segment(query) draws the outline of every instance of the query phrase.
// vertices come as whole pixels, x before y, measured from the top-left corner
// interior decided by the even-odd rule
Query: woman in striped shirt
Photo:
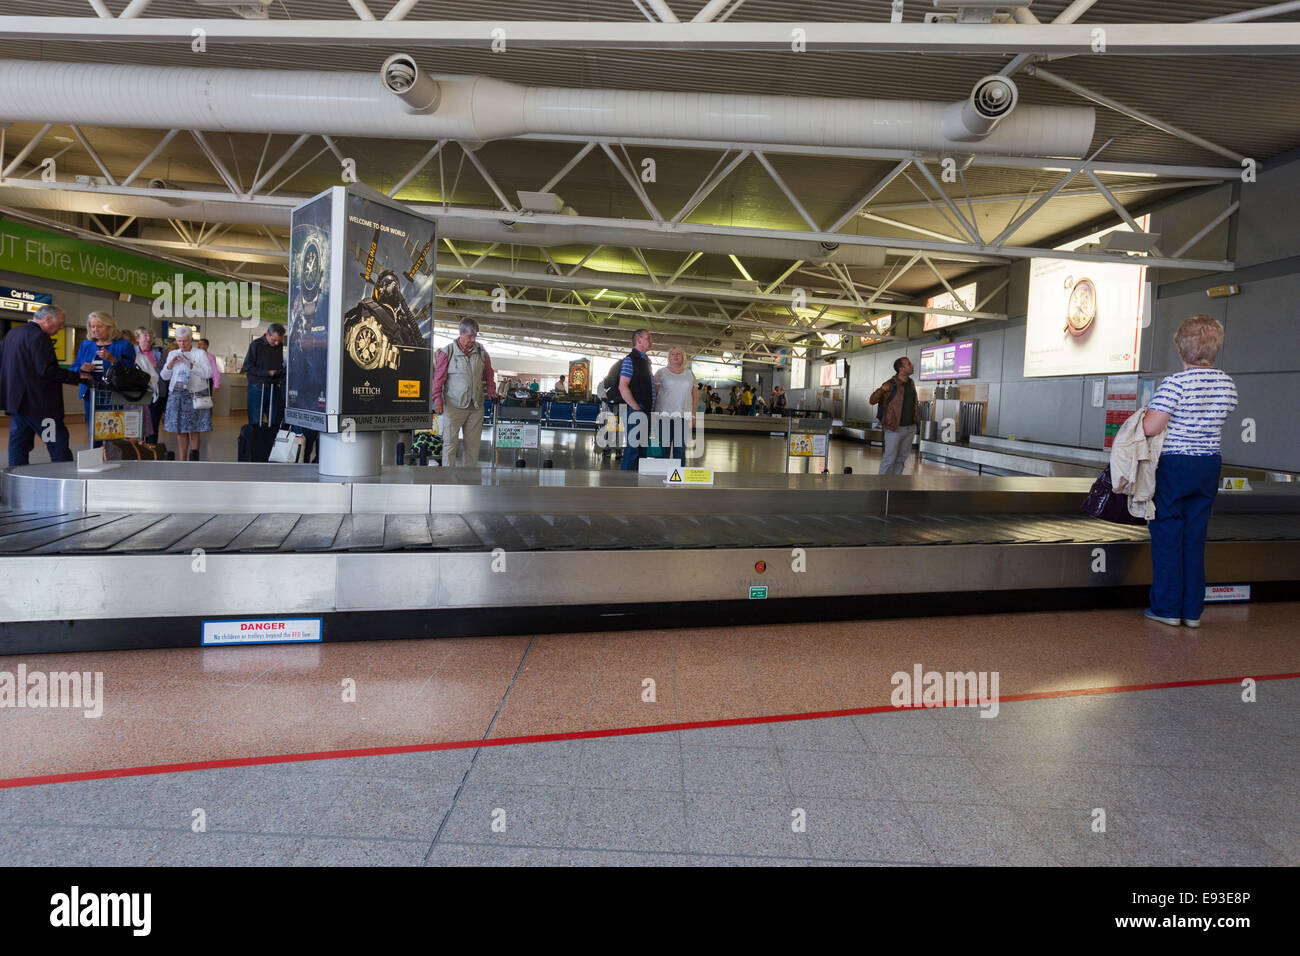
[[[1166,624],[1199,627],[1205,591],[1204,553],[1209,519],[1217,491],[1221,467],[1220,444],[1224,422],[1239,402],[1235,385],[1230,376],[1212,366],[1223,344],[1224,327],[1212,317],[1200,313],[1182,322],[1173,340],[1183,363],[1183,370],[1165,378],[1158,387],[1142,423],[1146,436],[1166,432],[1156,473],[1155,518],[1149,523],[1154,578],[1146,618]]]

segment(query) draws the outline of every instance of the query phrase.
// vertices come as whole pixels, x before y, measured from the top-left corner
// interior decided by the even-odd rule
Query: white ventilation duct
[[[966,140],[944,134],[947,104],[922,101],[524,87],[485,77],[428,76],[406,70],[396,84],[420,106],[435,102],[428,112],[415,113],[373,73],[164,67],[0,60],[0,121],[71,123],[105,126],[419,139],[490,140],[533,134],[683,139],[796,145],[971,152],[1077,158],[1086,155],[1096,124],[1093,107],[1018,106],[982,137],[965,126]]]

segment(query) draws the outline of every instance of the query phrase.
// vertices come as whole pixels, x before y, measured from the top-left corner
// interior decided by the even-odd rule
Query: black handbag
[[[133,364],[120,359],[106,368],[103,375],[103,385],[112,391],[120,394],[130,403],[140,402],[150,391],[151,380],[148,374]]]
[[[1130,496],[1118,493],[1113,490],[1109,465],[1101,473],[1094,483],[1083,503],[1082,510],[1085,514],[1115,523],[1146,526],[1146,519],[1132,515],[1129,510]]]

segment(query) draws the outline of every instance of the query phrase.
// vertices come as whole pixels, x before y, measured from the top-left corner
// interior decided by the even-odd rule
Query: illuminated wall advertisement
[[[925,348],[921,349],[919,372],[921,381],[942,380],[973,377],[974,371],[974,349],[976,343],[972,340]]]
[[[1027,377],[1134,372],[1138,370],[1142,329],[1149,321],[1151,302],[1141,257],[1128,262],[1093,263],[1076,260],[1043,258],[1031,260],[1023,373]],[[1107,231],[1131,232],[1127,225],[1094,234],[1058,248],[1070,251],[1093,246]],[[1143,230],[1149,229],[1149,216],[1136,221]]]
[[[928,299],[926,305],[930,308],[973,310],[976,304],[977,284],[973,282],[953,289],[953,293],[946,292]],[[961,316],[927,313],[924,317],[923,328],[925,332],[935,331],[941,328],[963,323],[971,320]]]
[[[1024,364],[1024,376],[1031,377],[1127,372],[1137,371],[1144,302],[1145,267],[1138,265],[1081,262],[1076,260],[1034,259],[1030,263],[1030,276]]]

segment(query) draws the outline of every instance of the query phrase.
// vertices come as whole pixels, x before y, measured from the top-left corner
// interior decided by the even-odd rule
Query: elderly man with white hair
[[[479,459],[485,395],[493,400],[498,398],[491,361],[485,349],[477,343],[478,325],[472,318],[461,317],[457,339],[435,353],[435,367],[432,390],[433,410],[440,418],[440,430],[443,441],[443,466],[455,466],[462,432],[467,464],[476,466]]]

